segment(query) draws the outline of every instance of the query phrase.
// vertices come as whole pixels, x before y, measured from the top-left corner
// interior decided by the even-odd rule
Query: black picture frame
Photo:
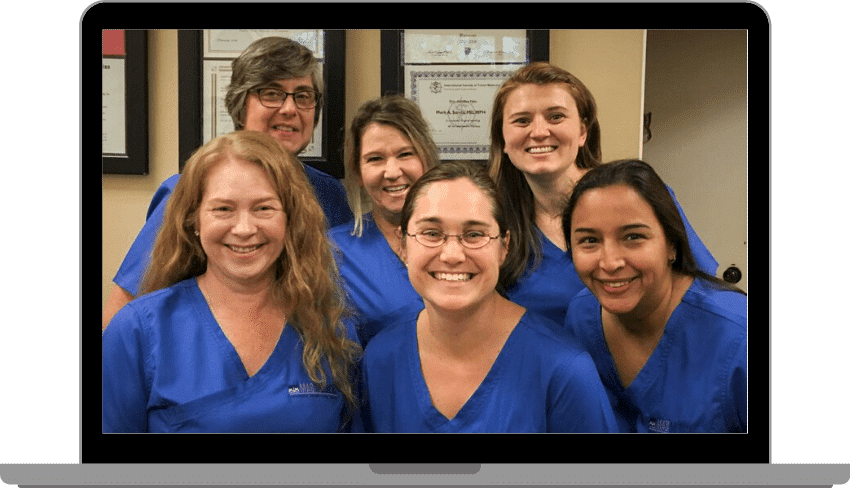
[[[344,123],[345,81],[345,30],[324,30],[325,56],[323,73],[324,81],[322,124],[322,157],[298,157],[301,161],[335,177],[340,178],[344,177],[343,153]],[[179,136],[179,167],[181,172],[185,163],[194,151],[203,144],[203,86],[202,81],[203,43],[203,30],[178,30]]]
[[[147,50],[148,42],[146,30],[125,30],[125,108],[126,154],[122,155],[102,154],[102,174],[120,174],[145,175],[149,173],[148,150],[148,83]]]

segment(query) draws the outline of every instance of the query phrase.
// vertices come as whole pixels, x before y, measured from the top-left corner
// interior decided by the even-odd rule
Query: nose
[[[249,212],[245,211],[246,212],[239,212],[237,216],[231,231],[234,235],[241,236],[249,236],[257,232],[257,228],[253,221],[253,218]]]
[[[393,180],[398,178],[402,176],[401,168],[398,160],[394,157],[389,157],[386,162],[384,169],[384,178],[388,180]]]
[[[611,273],[612,274],[625,266],[625,262],[619,246],[615,244],[610,244],[606,243],[602,248],[599,265],[601,269],[607,273]]]
[[[530,124],[530,133],[532,138],[543,138],[549,136],[549,130],[548,123],[541,117],[535,117]]]
[[[297,111],[297,107],[295,101],[294,95],[290,94],[287,94],[281,105],[278,110],[281,113],[294,113]]]
[[[465,261],[465,253],[464,248],[457,236],[448,236],[441,248],[440,259],[444,262],[450,264],[456,264]]]

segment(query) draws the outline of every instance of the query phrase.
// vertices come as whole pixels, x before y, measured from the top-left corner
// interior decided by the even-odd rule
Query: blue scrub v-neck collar
[[[430,396],[430,391],[424,378],[418,346],[417,328],[418,314],[408,329],[409,338],[405,342],[412,350],[408,351],[411,362],[412,381],[416,388],[417,398],[425,418],[435,431],[439,430],[448,425],[468,425],[471,419],[475,419],[476,415],[482,404],[486,403],[503,369],[501,365],[504,361],[503,357],[509,353],[508,349],[512,347],[512,339],[525,319],[527,310],[512,330],[484,378],[451,420],[435,407]],[[425,313],[424,309],[419,313]]]
[[[621,381],[605,337],[602,322],[602,308],[599,304],[598,324],[596,328],[598,341],[605,352],[606,367],[611,371],[616,380],[616,385],[620,392],[625,392],[635,396],[642,394],[651,388],[659,373],[663,371],[671,348],[676,341],[682,321],[676,319],[681,312],[681,307],[677,305],[667,322],[663,333],[657,345],[629,386],[624,388]],[[695,279],[683,296],[680,305],[693,290]]]
[[[291,343],[299,338],[298,333],[286,322],[277,341],[271,353],[259,370],[253,375],[249,375],[241,358],[215,318],[207,301],[197,282],[197,277],[193,277],[193,289],[201,309],[202,321],[207,329],[216,337],[224,353],[228,357],[232,367],[238,370],[246,381],[258,381],[279,367],[282,362],[280,358],[283,353],[281,351],[285,343]]]

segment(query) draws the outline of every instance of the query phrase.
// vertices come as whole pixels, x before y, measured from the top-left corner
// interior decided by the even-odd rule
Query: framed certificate
[[[148,174],[147,79],[147,36],[145,30],[102,30],[102,83],[101,87],[102,103],[102,174]]]
[[[504,81],[514,71],[528,62],[548,60],[548,30],[398,30],[394,31],[382,31],[382,93],[398,93],[418,103],[432,130],[432,134],[442,160],[460,159],[487,160],[489,152],[489,124],[494,96]]]
[[[179,75],[180,95],[180,169],[195,149],[216,137],[234,131],[232,119],[224,106],[224,97],[230,81],[232,61],[252,42],[261,37],[275,36],[291,38],[312,50],[323,69],[324,84],[323,107],[311,144],[298,156],[300,160],[336,177],[343,177],[342,140],[344,133],[344,112],[333,108],[344,107],[344,31],[332,30],[212,30],[182,31],[178,33],[180,71]]]

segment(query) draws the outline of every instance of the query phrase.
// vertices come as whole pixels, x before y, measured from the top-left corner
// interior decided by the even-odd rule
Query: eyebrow
[[[441,224],[444,222],[438,217],[425,217],[414,222],[414,224],[433,223]],[[475,220],[470,220],[463,222],[463,226],[487,226],[492,225],[491,223]]]
[[[382,156],[387,153],[394,154],[405,152],[416,152],[416,148],[412,145],[408,145],[395,149],[387,148],[386,146],[382,146],[378,149],[364,148],[367,150],[363,152],[361,158],[364,158],[375,155]]]
[[[640,228],[650,228],[650,226],[646,224],[638,223],[633,223],[635,224],[630,224],[620,227],[619,230],[622,231],[630,230]],[[593,233],[598,232],[598,230],[593,228],[586,227],[574,228],[572,232],[576,232]]]
[[[285,91],[284,87],[280,83],[276,82],[271,82],[266,85],[261,86],[260,88],[270,88]],[[295,91],[298,91],[307,89],[315,91],[314,87],[311,85],[304,84],[298,85],[295,89]]]
[[[268,195],[250,201],[251,204],[254,204],[272,201],[279,202],[283,203],[280,198],[276,195]],[[235,200],[231,198],[217,197],[211,197],[206,201],[209,203],[229,203],[231,204],[235,202]]]
[[[570,111],[568,107],[557,105],[549,107],[544,110],[547,111],[553,111],[557,110]],[[521,111],[512,112],[507,115],[510,117],[521,115],[527,115],[533,112],[529,110],[519,110]]]

